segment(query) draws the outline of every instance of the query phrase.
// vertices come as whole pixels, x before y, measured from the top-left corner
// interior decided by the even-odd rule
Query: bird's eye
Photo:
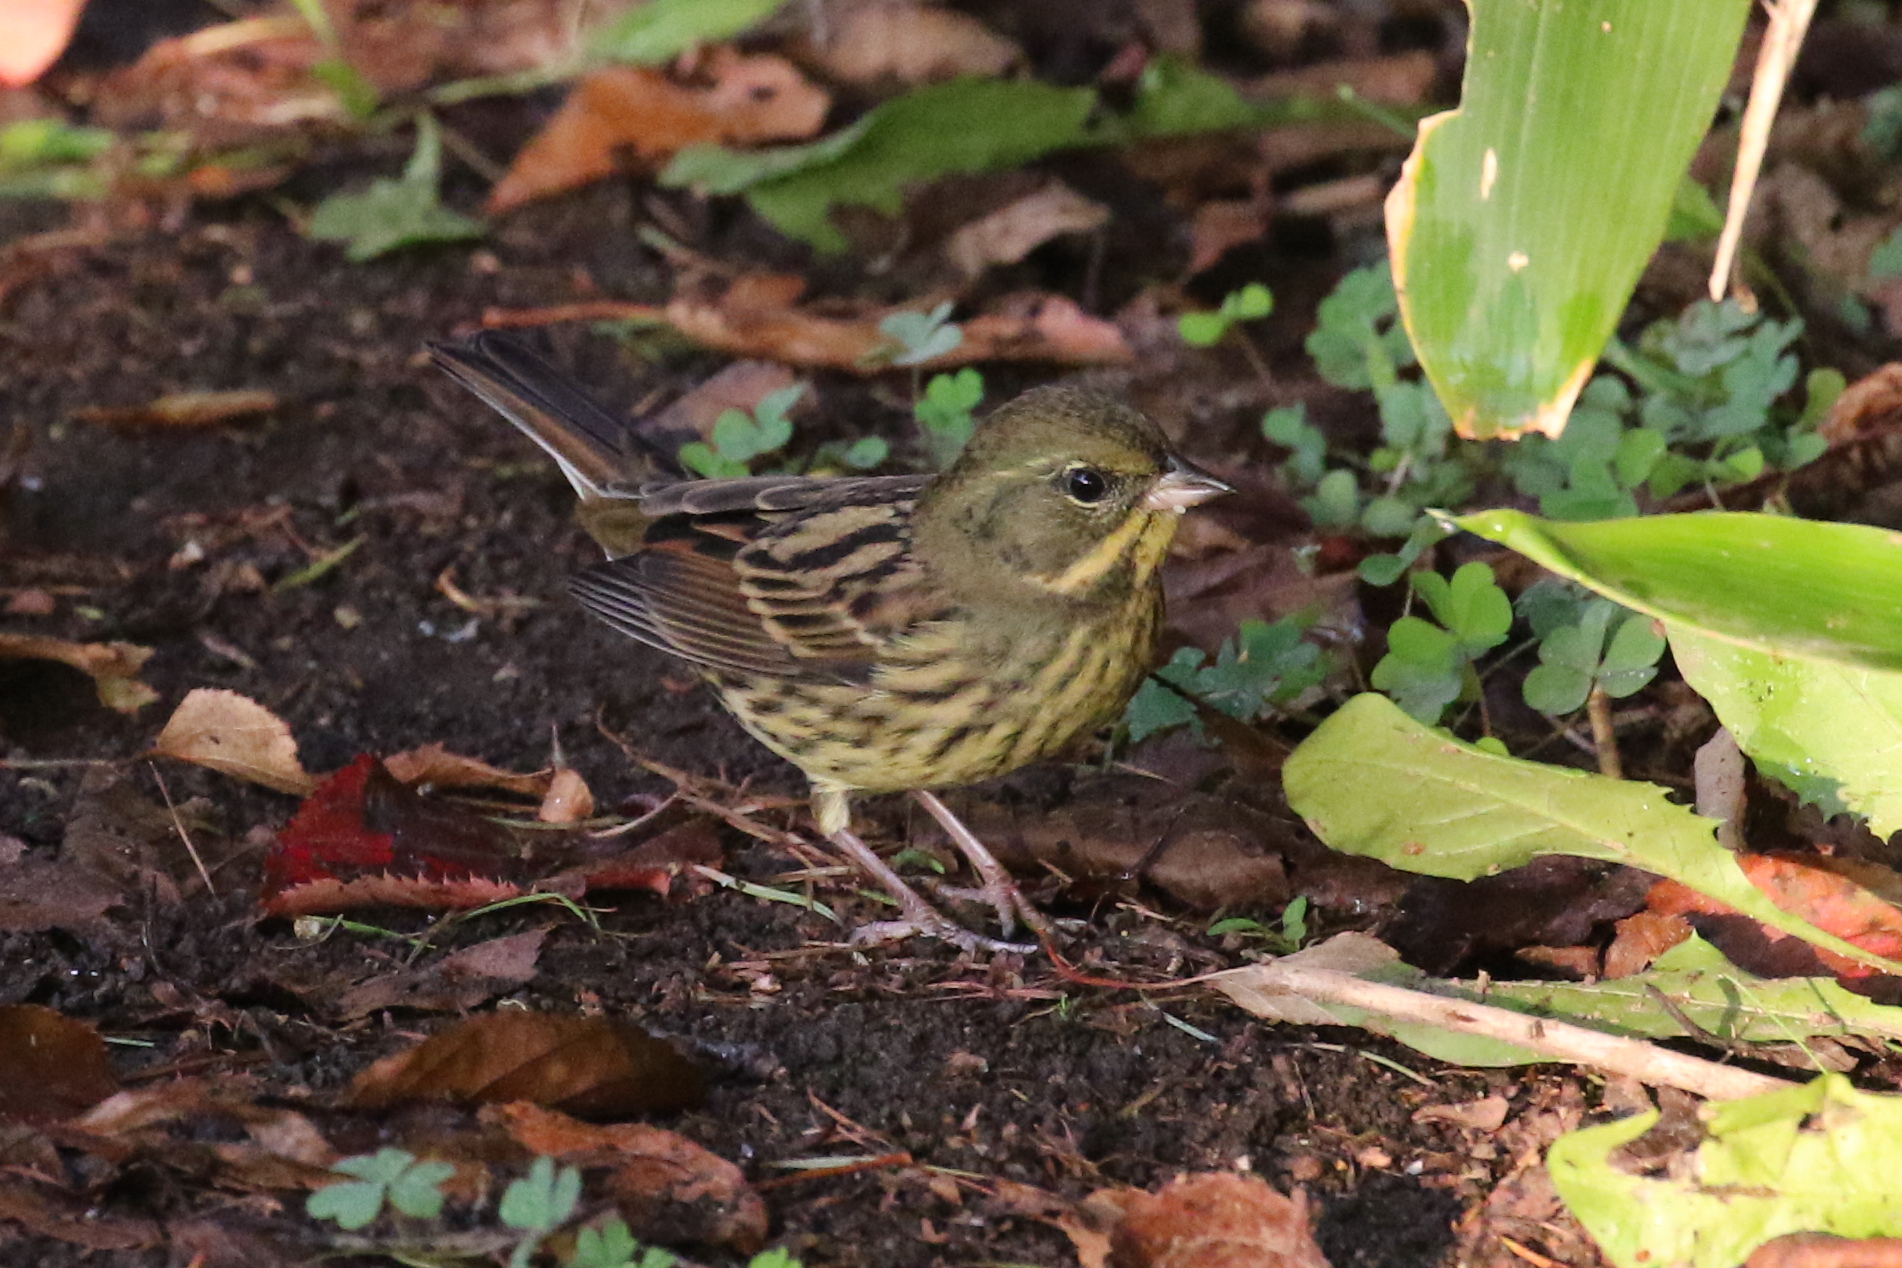
[[[1065,470],[1060,476],[1060,486],[1065,494],[1077,502],[1087,505],[1100,502],[1109,492],[1109,481],[1103,472],[1091,467],[1077,466]]]

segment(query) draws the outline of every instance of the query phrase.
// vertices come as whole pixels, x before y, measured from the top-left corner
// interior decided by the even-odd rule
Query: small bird
[[[849,795],[909,791],[944,827],[975,869],[1008,939],[1017,915],[1040,933],[1048,926],[985,847],[929,790],[982,781],[1054,755],[1116,718],[1153,663],[1164,618],[1160,568],[1183,511],[1231,489],[1174,454],[1155,424],[1111,395],[1077,388],[1039,387],[994,410],[943,474],[821,478],[782,475],[710,480],[666,479],[679,469],[630,427],[512,336],[488,332],[429,348],[438,365],[509,419],[555,459],[579,495],[577,518],[609,555],[570,582],[580,604],[616,630],[691,663],[747,731],[808,776],[818,829],[893,895],[905,919],[866,927],[861,936],[931,934],[969,949],[1027,949],[970,932],[938,912],[849,829]]]

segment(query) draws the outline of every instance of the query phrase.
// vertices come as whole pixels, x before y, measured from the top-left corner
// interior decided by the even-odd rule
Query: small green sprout
[[[527,1176],[513,1181],[504,1192],[496,1213],[504,1225],[525,1235],[509,1258],[509,1268],[528,1268],[534,1254],[545,1237],[568,1221],[573,1215],[581,1193],[581,1175],[572,1165],[558,1170],[548,1156],[537,1156]]]
[[[1475,561],[1459,568],[1450,581],[1434,572],[1412,573],[1414,588],[1439,624],[1411,615],[1400,617],[1388,630],[1388,652],[1374,668],[1370,681],[1375,688],[1386,693],[1407,713],[1430,726],[1438,723],[1447,706],[1459,698],[1477,695],[1477,680],[1472,667],[1474,659],[1505,641],[1512,623],[1512,606],[1487,565]]]
[[[1273,296],[1267,287],[1258,283],[1250,283],[1226,295],[1217,311],[1181,314],[1177,319],[1178,333],[1184,342],[1195,347],[1211,347],[1225,337],[1231,328],[1242,322],[1267,317],[1273,310]]]
[[[902,346],[902,351],[891,358],[891,364],[901,366],[917,366],[956,350],[963,342],[962,328],[948,320],[954,306],[951,301],[944,301],[928,312],[904,311],[892,313],[880,321],[878,330]]]
[[[1160,732],[1196,722],[1194,698],[1234,718],[1249,722],[1290,701],[1322,682],[1333,667],[1319,647],[1303,638],[1305,623],[1295,618],[1283,618],[1271,624],[1257,619],[1243,620],[1234,637],[1224,642],[1210,663],[1197,648],[1183,648],[1141,685],[1125,710],[1124,721],[1131,744]]]
[[[984,396],[984,379],[976,368],[966,367],[955,372],[934,375],[926,384],[923,394],[913,405],[914,416],[922,429],[935,466],[942,469],[950,465],[968,441],[975,428],[974,412]]]
[[[391,1147],[372,1154],[341,1159],[331,1170],[351,1178],[317,1189],[306,1199],[305,1210],[312,1219],[329,1220],[348,1232],[364,1228],[376,1219],[386,1202],[401,1214],[420,1219],[432,1219],[440,1215],[445,1199],[440,1187],[454,1172],[453,1165],[443,1162],[420,1162],[407,1151]]]
[[[355,263],[366,261],[402,247],[425,243],[455,242],[481,237],[485,231],[481,223],[443,206],[439,196],[441,140],[433,115],[417,115],[415,149],[400,179],[378,179],[361,193],[338,193],[325,198],[313,211],[305,228],[311,238],[347,242],[346,258]]]
[[[682,445],[677,454],[683,466],[707,478],[730,478],[748,475],[756,458],[782,450],[791,439],[794,430],[788,414],[808,388],[800,382],[765,395],[750,414],[738,409],[727,409],[714,421],[709,442],[695,441]]]

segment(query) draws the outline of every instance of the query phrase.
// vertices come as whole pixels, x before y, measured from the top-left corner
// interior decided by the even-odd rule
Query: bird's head
[[[1160,430],[1140,413],[1106,392],[1050,386],[1032,390],[996,410],[981,424],[956,462],[921,497],[914,530],[917,552],[935,571],[961,588],[991,587],[1075,602],[1111,599],[1152,581],[1182,511],[1230,489],[1173,454]]]

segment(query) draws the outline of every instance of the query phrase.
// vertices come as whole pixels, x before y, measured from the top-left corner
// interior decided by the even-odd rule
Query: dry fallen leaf
[[[1204,1173],[1181,1176],[1154,1194],[1134,1189],[1101,1190],[1084,1200],[1076,1213],[1061,1222],[1076,1244],[1083,1268],[1328,1268],[1309,1228],[1305,1193],[1287,1198],[1256,1177],[1227,1173]]]
[[[157,693],[137,679],[137,674],[152,654],[152,649],[123,642],[82,643],[42,636],[0,633],[0,659],[40,659],[62,663],[92,676],[100,703],[121,713],[131,714],[160,698]]]
[[[677,1109],[698,1103],[702,1094],[699,1070],[671,1047],[633,1024],[605,1018],[507,1011],[465,1021],[405,1051],[379,1060],[356,1077],[347,1098],[356,1107],[374,1110],[417,1099],[483,1103],[525,1101],[590,1116],[611,1117]]]
[[[709,296],[689,287],[664,306],[605,301],[526,310],[488,310],[483,323],[493,327],[539,325],[572,320],[631,320],[663,323],[697,344],[732,355],[866,375],[884,373],[901,347],[877,327],[895,308],[873,308],[850,316],[835,316],[792,305],[798,286],[784,287],[776,274],[755,285],[746,276],[735,280],[722,295]],[[963,339],[957,348],[920,366],[930,372],[989,361],[1046,362],[1067,365],[1122,365],[1135,358],[1117,325],[1088,314],[1065,296],[1020,292],[1002,298],[993,310],[962,321]]]
[[[849,84],[866,85],[887,79],[912,84],[966,75],[990,78],[1001,76],[1022,58],[1021,49],[971,16],[948,8],[891,0],[878,0],[849,10],[828,41],[810,50],[830,77]]]
[[[1109,222],[1109,209],[1080,195],[1061,182],[1054,182],[958,229],[946,243],[945,252],[952,263],[970,277],[975,277],[992,264],[1015,264],[1044,243],[1064,234],[1092,231]]]
[[[562,767],[553,771],[548,789],[537,812],[539,822],[561,825],[578,823],[587,819],[593,814],[595,804],[591,792],[582,776],[571,768]]]
[[[52,1009],[34,1004],[0,1006],[0,1122],[44,1123],[65,1119],[88,1109],[119,1090],[107,1060],[104,1040],[92,1025],[67,1018]]]
[[[278,406],[276,393],[263,390],[230,390],[174,393],[157,398],[144,405],[125,407],[87,407],[74,410],[72,416],[78,421],[118,426],[156,426],[186,428],[217,425],[237,418],[270,412]]]
[[[677,1224],[684,1218],[697,1225],[680,1240],[708,1241],[751,1254],[764,1243],[768,1222],[763,1202],[748,1185],[738,1167],[678,1134],[645,1124],[623,1123],[593,1125],[519,1101],[483,1113],[486,1121],[499,1120],[517,1142],[535,1154],[583,1167],[607,1165],[613,1169],[605,1186],[636,1231],[655,1222],[658,1207],[679,1205],[704,1208],[699,1220],[678,1209],[666,1211],[667,1222]]]
[[[535,930],[485,941],[454,953],[424,968],[393,973],[381,970],[337,997],[336,1013],[348,1021],[393,1007],[425,1011],[465,1012],[533,978],[545,930]]]
[[[622,169],[630,155],[652,165],[690,144],[804,139],[818,131],[831,104],[828,94],[806,81],[790,63],[773,56],[742,56],[729,48],[717,47],[698,65],[708,84],[685,84],[656,69],[618,65],[595,71],[578,82],[556,116],[523,149],[488,197],[488,214],[502,214],[529,201],[583,185]]]
[[[1414,1112],[1411,1120],[1417,1123],[1442,1123],[1489,1133],[1496,1131],[1504,1124],[1509,1111],[1509,1104],[1504,1096],[1492,1095],[1472,1101],[1455,1104],[1428,1105]]]
[[[383,758],[384,766],[397,781],[404,784],[437,788],[495,788],[540,799],[548,794],[552,781],[552,771],[523,774],[507,771],[477,759],[450,752],[441,742],[432,742]]]
[[[286,793],[307,795],[316,787],[316,780],[303,770],[298,759],[296,743],[286,724],[263,706],[239,693],[221,689],[198,688],[187,694],[153,744],[155,754],[193,763]]]

